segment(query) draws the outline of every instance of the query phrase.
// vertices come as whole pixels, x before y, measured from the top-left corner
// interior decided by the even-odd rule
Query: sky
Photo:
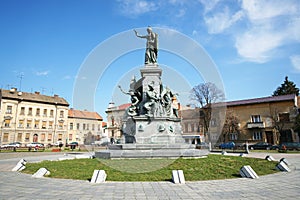
[[[137,0],[0,0],[0,87],[4,89],[15,87],[22,91],[29,92],[38,91],[46,95],[52,95],[57,94],[66,99],[74,109],[86,109],[97,112],[106,119],[105,109],[112,100],[117,105],[128,102],[130,98],[120,92],[117,85],[121,85],[124,90],[128,90],[130,80],[133,75],[140,79],[139,69],[143,66],[145,41],[134,36],[133,28],[141,34],[146,34],[146,26],[152,26],[154,32],[159,32],[161,48],[158,57],[158,64],[163,70],[162,78],[164,84],[179,93],[179,100],[184,105],[190,103],[189,96],[190,89],[194,86],[210,80],[208,70],[217,75],[221,82],[227,101],[262,97],[269,96],[282,84],[286,75],[299,87],[300,83],[300,0],[294,0],[175,0],[159,0],[153,1]],[[172,39],[177,49],[182,52],[181,45],[191,42],[197,43],[197,49],[190,48],[191,55],[204,55],[200,59],[210,59],[213,65],[206,68],[205,62],[198,68],[186,57],[174,53],[175,49],[165,44],[168,39]],[[119,52],[123,49],[125,44],[131,47],[124,53],[120,53],[104,66],[98,63],[111,55]],[[76,104],[77,92],[83,97],[91,95],[93,99],[92,103],[84,104]],[[77,84],[81,81],[85,81],[94,86],[86,88],[81,94]],[[97,61],[88,68],[90,76],[83,76],[85,67],[89,63],[94,55]]]

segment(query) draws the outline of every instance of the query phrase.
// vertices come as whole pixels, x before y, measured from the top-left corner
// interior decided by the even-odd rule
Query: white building
[[[90,144],[96,141],[99,141],[104,138],[108,138],[108,136],[105,132],[105,128],[106,124],[107,123],[103,122],[103,118],[96,112],[92,112],[84,110],[84,111],[72,109],[71,108],[68,112],[68,125],[69,123],[68,132],[68,142],[76,141],[80,144]]]
[[[57,95],[51,96],[42,95],[38,92],[34,93],[18,92],[16,88],[12,88],[11,90],[0,89],[0,121],[1,125],[0,140],[0,144],[4,144],[12,142],[20,142],[24,144],[32,142],[40,142],[46,144],[52,144],[58,141],[65,141],[67,138],[67,130],[68,110],[69,104],[65,99]]]

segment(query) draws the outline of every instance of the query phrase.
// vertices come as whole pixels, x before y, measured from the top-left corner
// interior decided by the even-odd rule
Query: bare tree
[[[209,130],[210,120],[211,122],[212,108],[212,104],[223,101],[224,99],[224,94],[221,90],[217,88],[215,84],[210,82],[206,83],[200,84],[192,88],[190,99],[196,102],[196,106],[200,107],[200,115],[199,124],[201,119],[203,120],[204,134],[206,137]]]
[[[226,139],[230,133],[239,133],[239,120],[237,116],[235,115],[233,111],[228,111],[227,109],[226,116],[224,124],[222,131],[223,137],[223,142],[226,142]]]

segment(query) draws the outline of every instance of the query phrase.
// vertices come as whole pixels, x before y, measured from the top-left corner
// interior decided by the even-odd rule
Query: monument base
[[[95,152],[95,157],[98,158],[106,159],[129,158],[177,158],[181,157],[188,158],[198,158],[206,156],[210,153],[208,149],[195,149],[195,145],[183,144],[164,144],[166,145],[160,144],[121,144],[119,145],[110,145],[108,149]]]

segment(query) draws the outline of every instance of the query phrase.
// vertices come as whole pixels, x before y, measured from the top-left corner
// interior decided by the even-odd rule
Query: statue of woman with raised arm
[[[134,30],[135,33],[137,37],[142,38],[148,39],[147,40],[146,46],[145,59],[145,64],[155,64],[157,63],[158,45],[158,34],[153,32],[151,27],[148,27],[147,29],[148,35],[144,35],[144,36],[138,34],[136,30]]]

